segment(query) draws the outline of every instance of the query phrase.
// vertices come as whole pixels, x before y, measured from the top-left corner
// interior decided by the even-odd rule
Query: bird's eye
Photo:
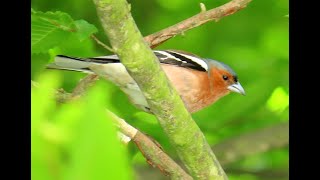
[[[238,78],[236,77],[234,77],[234,81],[237,82],[238,82]]]
[[[226,80],[228,80],[228,76],[224,75],[223,74],[223,79]]]

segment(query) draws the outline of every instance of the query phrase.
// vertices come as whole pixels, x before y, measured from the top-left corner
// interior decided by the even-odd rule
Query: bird
[[[187,110],[191,113],[197,112],[213,104],[218,100],[231,92],[235,92],[245,96],[245,91],[240,83],[237,75],[234,70],[224,63],[219,61],[207,58],[202,58],[198,55],[180,50],[153,50],[153,52],[158,59],[162,69],[173,86],[177,91],[181,98]],[[120,88],[128,97],[129,101],[139,109],[148,113],[152,113],[147,101],[135,80],[131,77],[117,55],[112,55],[84,58],[67,56],[65,55],[56,55],[54,61],[54,62],[47,65],[47,69],[54,69],[76,71],[92,74],[96,74],[112,82]]]

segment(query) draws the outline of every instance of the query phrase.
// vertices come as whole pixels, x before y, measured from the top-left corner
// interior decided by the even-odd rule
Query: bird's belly
[[[189,112],[195,112],[201,109],[206,106],[210,105],[212,102],[211,96],[211,92],[210,88],[207,83],[209,79],[204,79],[209,77],[205,74],[201,74],[206,72],[200,72],[190,69],[167,65],[163,64],[162,67],[166,73],[168,78],[174,84],[176,89],[180,95],[185,105]]]

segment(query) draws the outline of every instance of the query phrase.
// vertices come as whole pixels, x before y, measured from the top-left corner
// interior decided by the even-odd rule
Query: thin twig
[[[204,3],[200,3],[201,12],[206,12],[206,7]]]
[[[68,93],[61,88],[62,89],[51,89],[52,93],[53,92],[55,100],[59,103],[63,103],[70,100],[71,94],[72,93]],[[42,85],[37,82],[31,80],[31,88],[38,88],[36,89],[43,88],[40,86]]]
[[[81,80],[80,81],[74,89],[71,95],[71,98],[74,99],[79,97],[83,95],[87,90],[87,89],[93,85],[93,83],[99,79],[99,76],[95,74],[92,74],[88,75],[84,78]]]
[[[126,135],[121,132],[118,132],[118,137],[122,143],[127,144],[132,140],[129,136]]]
[[[145,41],[149,43],[149,45],[153,48],[168,40],[176,35],[181,34],[181,33],[199,26],[213,20],[217,21],[222,18],[226,16],[230,15],[246,7],[248,3],[252,1],[253,0],[233,0],[221,6],[207,11],[203,12],[203,7],[201,7],[202,11],[198,14],[192,17],[187,19],[167,28],[160,31],[152,34],[145,37]]]
[[[93,35],[89,36],[94,40],[100,45],[109,51],[114,53],[115,51],[113,49],[102,42],[96,37]]]

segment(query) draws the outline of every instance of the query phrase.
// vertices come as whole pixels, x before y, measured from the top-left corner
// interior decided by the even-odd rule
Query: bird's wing
[[[154,54],[159,58],[160,63],[169,64],[185,68],[189,68],[201,71],[208,71],[208,66],[205,60],[204,60],[200,57],[191,53],[182,51],[180,50],[153,50]],[[103,56],[91,58],[88,58],[89,61],[99,63],[113,63],[120,62],[118,56],[116,55],[112,55],[108,56]]]
[[[155,50],[154,53],[157,57],[160,63],[167,64],[169,64],[181,67],[186,68],[194,69],[200,71],[208,71],[208,66],[205,60],[193,54],[179,50],[167,50],[163,51]],[[56,59],[55,60],[57,65],[62,65],[62,66],[66,64],[67,61],[67,65],[73,67],[75,63],[77,67],[78,65],[76,64],[81,64],[81,66],[87,66],[91,63],[103,64],[116,63],[120,63],[120,61],[117,55],[100,56],[98,57],[83,58],[73,57],[61,55],[57,55]]]
[[[168,50],[162,51],[154,50],[155,55],[157,56],[160,62],[160,63],[169,64],[182,67],[185,68],[189,68],[201,71],[208,71],[208,66],[205,60],[204,60],[198,56],[188,52],[186,52],[179,50]],[[111,55],[107,56],[104,56],[81,59],[87,62],[102,63],[102,64],[109,63],[120,63],[119,59],[117,55]],[[79,60],[81,60],[80,57]]]
[[[200,71],[208,71],[208,66],[206,62],[206,61],[199,57],[190,53],[186,53],[182,51],[172,50],[167,50],[163,51],[154,51],[155,54],[158,58],[160,62],[165,64],[169,64],[185,68],[189,68],[194,69]]]

